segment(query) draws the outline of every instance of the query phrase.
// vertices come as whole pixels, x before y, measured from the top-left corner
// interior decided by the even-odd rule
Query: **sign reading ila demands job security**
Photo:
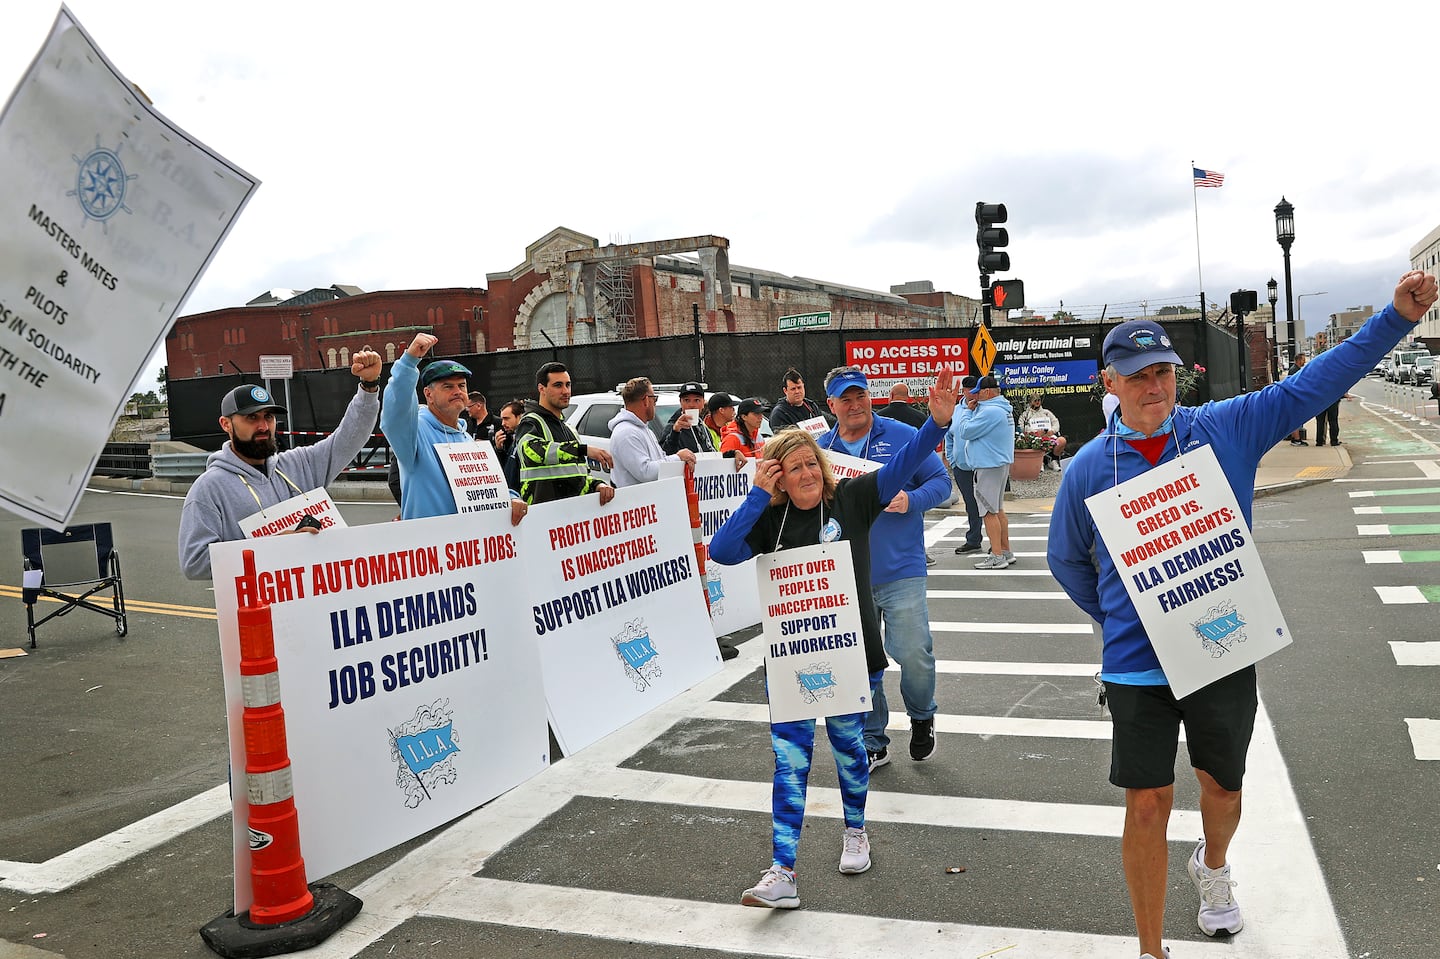
[[[755,575],[754,558],[738,565],[728,566],[707,559],[704,575],[711,620],[716,638],[759,623],[761,614]],[[697,459],[694,469],[694,482],[699,502],[702,542],[708,545],[714,534],[744,501],[751,489],[757,462],[755,458],[748,459],[743,467],[737,471],[733,459]],[[668,461],[661,465],[660,478],[683,477],[683,465],[677,461]]]
[[[257,184],[254,179],[191,138],[154,110],[109,61],[63,7],[44,45],[0,115],[0,331],[0,506],[58,530],[69,522],[109,434],[144,367]]]
[[[522,563],[507,511],[332,529],[313,535],[276,536],[211,546],[233,772],[236,912],[248,908],[251,898],[249,804],[246,775],[243,719],[245,691],[278,697],[283,708],[303,856],[310,876],[328,875],[462,815],[542,770],[549,761],[541,677],[533,630],[521,597],[530,578]],[[246,550],[254,552],[258,595],[271,605],[279,690],[241,675],[237,613]]]
[[[1251,532],[1211,447],[1203,445],[1122,484],[1086,498],[1086,504],[1149,637],[1177,699],[1256,662],[1291,643],[1292,638],[1270,586]]]
[[[663,479],[619,489],[610,503],[600,507],[597,493],[535,505],[519,527],[527,562],[530,632],[539,649],[544,673],[545,699],[554,736],[568,756],[655,708],[719,670],[722,664],[705,606],[704,586],[697,568],[682,480]]]
[[[863,341],[849,341],[845,344],[847,363],[865,371],[872,399],[887,399],[892,386],[904,383],[914,398],[925,398],[939,371],[951,368],[958,376],[968,372],[968,341],[964,338],[931,338],[912,340],[906,339]]]
[[[435,449],[450,485],[458,513],[464,514],[494,509],[509,509],[511,500],[508,485],[493,445],[486,440],[458,443],[436,443]]]
[[[849,544],[838,542],[782,550],[757,557],[757,577],[764,614],[767,690],[772,724],[870,711],[870,689],[860,613],[853,600],[856,595],[856,582]]]

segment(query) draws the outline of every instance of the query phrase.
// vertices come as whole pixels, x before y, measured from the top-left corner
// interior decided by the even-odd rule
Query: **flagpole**
[[[1197,274],[1198,288],[1201,292],[1201,311],[1202,321],[1205,317],[1206,307],[1204,300],[1204,292],[1203,275],[1201,264],[1200,235],[1198,217],[1198,199],[1196,195],[1198,191],[1195,183],[1194,172],[1196,168],[1192,159],[1192,204],[1194,208],[1197,257]]]

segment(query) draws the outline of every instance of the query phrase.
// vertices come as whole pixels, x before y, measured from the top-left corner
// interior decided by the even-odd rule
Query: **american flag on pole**
[[[1216,171],[1193,168],[1193,186],[1197,188],[1208,187],[1218,188],[1223,185],[1224,175]]]

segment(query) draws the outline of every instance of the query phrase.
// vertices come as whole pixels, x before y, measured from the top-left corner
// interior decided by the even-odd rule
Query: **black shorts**
[[[1105,683],[1106,695],[1113,726],[1110,783],[1123,788],[1158,788],[1173,784],[1180,723],[1184,724],[1191,765],[1210,774],[1225,790],[1240,791],[1257,709],[1256,674],[1252,665],[1178,700],[1173,695],[1169,686],[1142,686]]]

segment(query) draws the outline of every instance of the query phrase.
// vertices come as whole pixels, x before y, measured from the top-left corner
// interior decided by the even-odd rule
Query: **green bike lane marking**
[[[1396,505],[1392,506],[1369,506],[1351,507],[1356,515],[1387,515],[1416,514],[1440,512],[1440,505]]]
[[[1364,498],[1433,494],[1440,494],[1440,487],[1417,487],[1415,488],[1408,488],[1385,490],[1366,490],[1349,492],[1348,496],[1353,499]]]
[[[1357,526],[1358,535],[1366,536],[1411,535],[1440,534],[1440,524],[1404,524],[1400,525],[1361,525]]]
[[[1440,550],[1366,550],[1362,553],[1365,563],[1372,564],[1419,563],[1440,562]]]

